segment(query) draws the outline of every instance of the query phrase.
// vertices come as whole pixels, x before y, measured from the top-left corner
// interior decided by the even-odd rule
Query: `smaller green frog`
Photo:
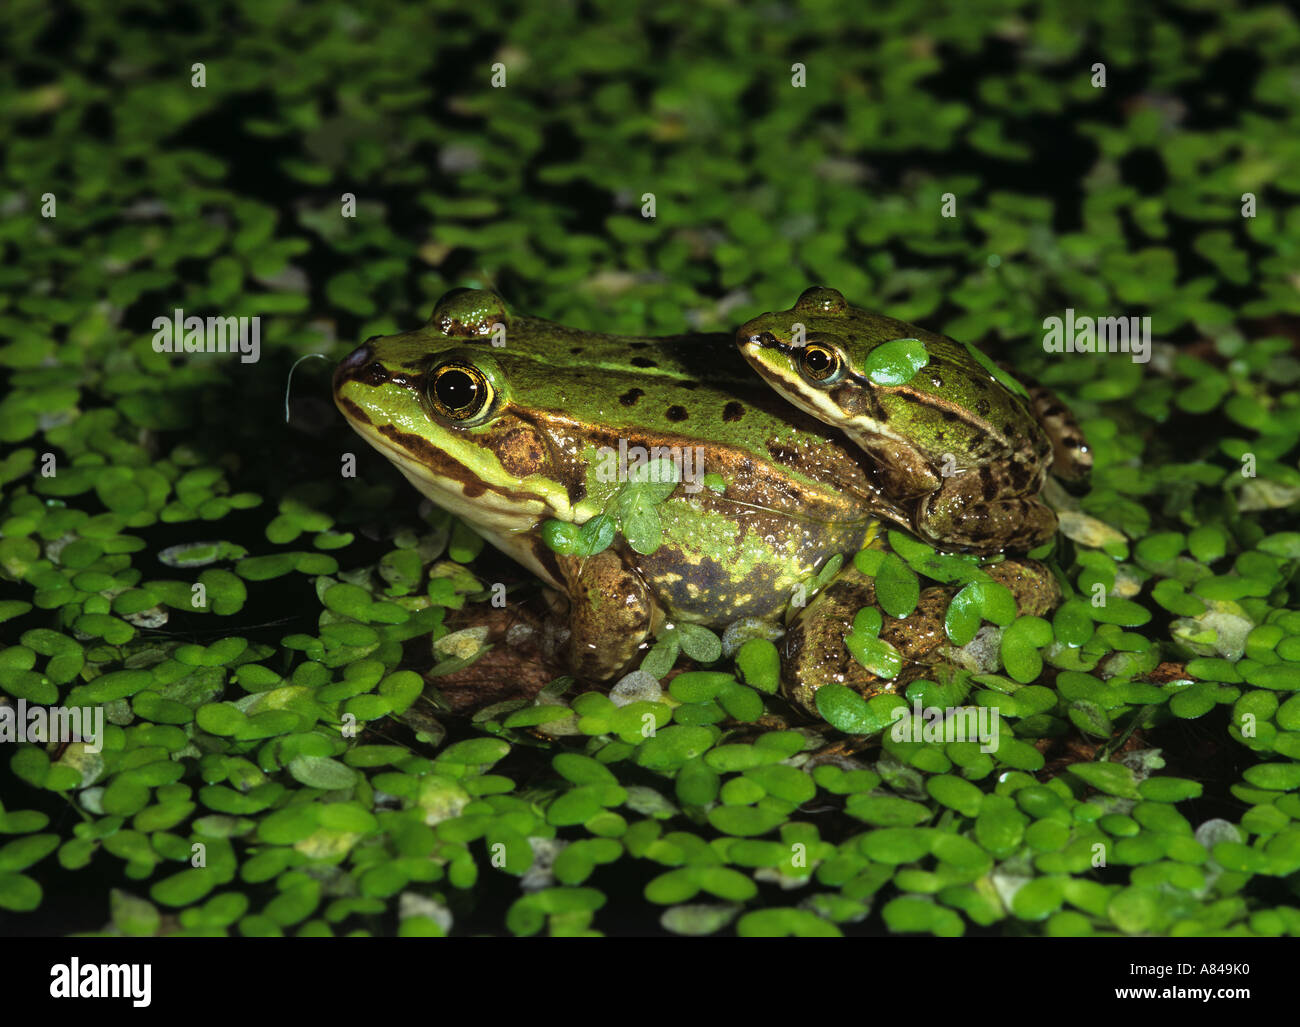
[[[977,349],[906,323],[852,306],[835,289],[816,287],[804,291],[791,310],[764,314],[738,328],[736,344],[749,362],[769,384],[802,410],[841,429],[874,460],[881,501],[878,514],[905,527],[937,547],[984,553],[1029,549],[1048,541],[1056,531],[1058,517],[1038,496],[1049,467],[1065,480],[1082,476],[1091,465],[1091,453],[1070,412],[1045,389],[1028,390]]]

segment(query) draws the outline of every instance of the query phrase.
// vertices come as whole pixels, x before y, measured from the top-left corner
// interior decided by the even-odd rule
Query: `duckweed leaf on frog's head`
[[[924,345],[920,340],[913,338],[889,341],[876,347],[868,354],[863,369],[874,384],[886,386],[903,385],[910,381],[919,370],[929,363],[929,355]]]

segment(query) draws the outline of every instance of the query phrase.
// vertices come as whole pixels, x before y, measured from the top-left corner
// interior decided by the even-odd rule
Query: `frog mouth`
[[[415,488],[438,505],[485,531],[516,533],[533,530],[544,517],[568,518],[573,514],[566,502],[563,509],[557,509],[555,500],[563,497],[492,483],[466,474],[463,465],[452,456],[421,436],[404,432],[388,424],[357,424],[354,420],[353,427],[389,460]]]
[[[415,489],[439,507],[460,518],[484,539],[544,580],[558,587],[558,574],[535,542],[538,526],[548,516],[571,520],[572,508],[556,509],[554,500],[558,497],[508,488],[468,477],[463,473],[441,473],[441,467],[459,467],[452,458],[421,437],[400,432],[390,425],[377,425],[357,418],[344,407],[344,412],[355,430],[390,461]],[[442,456],[436,464],[429,463],[430,450]]]

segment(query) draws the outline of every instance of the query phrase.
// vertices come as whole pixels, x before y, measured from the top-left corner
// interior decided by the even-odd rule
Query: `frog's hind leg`
[[[817,718],[816,691],[826,683],[842,684],[866,698],[886,693],[900,693],[918,677],[940,682],[964,671],[975,673],[997,670],[982,661],[979,645],[969,649],[952,645],[944,624],[948,606],[961,585],[930,586],[921,590],[916,607],[904,618],[895,618],[881,610],[882,624],[878,637],[893,647],[903,662],[895,678],[886,679],[868,670],[851,655],[843,642],[860,608],[878,606],[874,579],[864,575],[852,561],[803,609],[783,640],[782,677],[785,695],[809,714]],[[1019,615],[1047,616],[1061,603],[1061,588],[1050,568],[1037,561],[1015,557],[982,567],[992,579],[1012,591]]]

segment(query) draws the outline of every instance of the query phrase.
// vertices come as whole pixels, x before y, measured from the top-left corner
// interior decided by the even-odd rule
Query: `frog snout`
[[[333,377],[333,384],[336,392],[345,382],[354,378],[358,372],[372,361],[373,352],[368,342],[355,349],[342,360],[335,369]]]

